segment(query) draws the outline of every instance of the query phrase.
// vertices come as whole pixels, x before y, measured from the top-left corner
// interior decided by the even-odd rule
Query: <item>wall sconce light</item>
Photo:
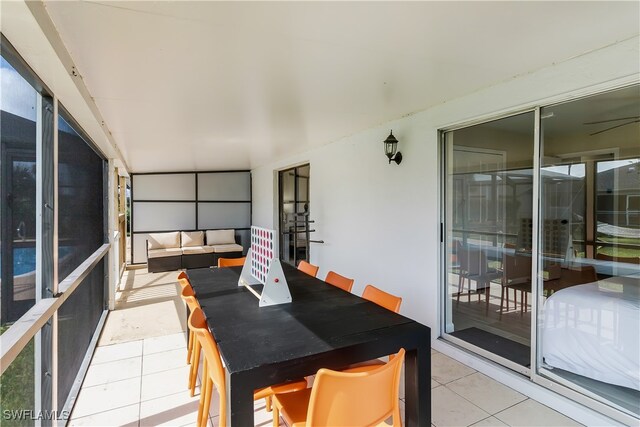
[[[396,152],[398,140],[394,136],[391,130],[390,134],[384,142],[385,153],[389,160],[389,165],[393,161],[399,165],[402,160],[402,155],[400,151]]]

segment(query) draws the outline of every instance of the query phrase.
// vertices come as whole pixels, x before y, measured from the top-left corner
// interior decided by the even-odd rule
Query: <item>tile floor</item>
[[[68,425],[109,426],[151,426],[164,425],[179,426],[194,425],[197,415],[199,391],[191,398],[187,389],[186,338],[182,328],[184,309],[180,304],[177,285],[174,281],[175,273],[148,273],[144,270],[130,270],[125,273],[117,301],[117,309],[110,314],[75,405]],[[545,406],[432,349],[432,425],[437,427],[452,426],[575,426],[580,424]],[[255,404],[256,426],[271,426],[271,414],[267,413],[262,400]],[[209,414],[210,425],[218,425],[217,401],[215,392]],[[404,404],[401,393],[401,410]]]

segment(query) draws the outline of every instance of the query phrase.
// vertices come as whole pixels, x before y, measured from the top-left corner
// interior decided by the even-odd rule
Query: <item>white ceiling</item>
[[[132,171],[247,169],[340,138],[595,49],[632,37],[639,32],[639,2],[158,2],[71,2],[46,0],[46,7],[77,67]]]

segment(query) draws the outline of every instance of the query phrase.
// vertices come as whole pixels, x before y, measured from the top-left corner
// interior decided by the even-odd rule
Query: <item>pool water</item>
[[[21,248],[13,248],[14,257],[13,262],[14,276],[26,274],[35,271],[36,267],[36,252],[35,247],[25,247]],[[73,248],[68,246],[59,248],[59,257],[63,257],[71,252]]]

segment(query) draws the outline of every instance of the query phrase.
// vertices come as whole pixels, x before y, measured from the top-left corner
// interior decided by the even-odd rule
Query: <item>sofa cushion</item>
[[[243,247],[241,245],[237,244],[233,244],[213,245],[213,249],[215,253],[220,253],[237,252],[241,252],[243,251]]]
[[[183,247],[182,250],[182,254],[185,255],[200,254],[213,253],[214,251],[213,247],[207,246],[192,246],[188,247]]]
[[[235,230],[231,229],[226,230],[207,230],[206,235],[207,245],[211,246],[227,244],[235,244]]]
[[[148,252],[148,258],[158,258],[165,257],[178,256],[182,255],[182,249],[180,248],[165,248],[161,249],[149,249]]]
[[[189,247],[204,246],[204,231],[194,231],[192,232],[181,232],[181,245],[184,249],[184,247]]]
[[[153,233],[149,234],[148,239],[148,249],[151,250],[161,249],[176,248],[180,248],[180,232],[169,232],[165,233]]]

